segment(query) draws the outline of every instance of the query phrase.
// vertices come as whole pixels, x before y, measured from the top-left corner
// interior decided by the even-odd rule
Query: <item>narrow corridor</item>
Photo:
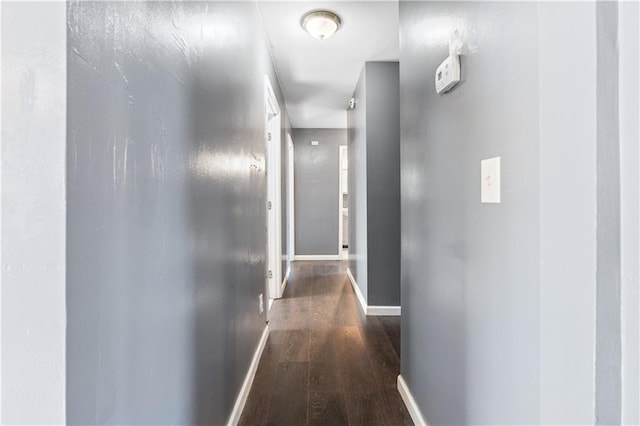
[[[340,262],[294,262],[291,276],[283,298],[274,302],[270,323],[270,333],[240,423],[244,425],[272,424],[277,425],[353,425],[368,424],[392,425],[413,424],[398,392],[396,382],[400,369],[400,317],[365,317],[359,310],[354,292],[345,273],[346,266]]]

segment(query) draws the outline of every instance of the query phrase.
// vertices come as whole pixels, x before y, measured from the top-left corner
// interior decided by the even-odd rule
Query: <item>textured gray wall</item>
[[[403,283],[402,372],[428,421],[433,424],[528,423],[557,424],[620,422],[620,370],[620,195],[617,120],[617,72],[615,56],[616,13],[614,4],[574,3],[422,3],[401,1],[402,222]],[[446,57],[448,40],[457,28],[465,42],[462,59],[463,82],[447,95],[436,96],[431,81],[436,66]],[[479,201],[479,163],[483,158],[502,156],[502,204],[482,205]],[[443,24],[436,30],[423,32],[437,22]]]
[[[68,306],[67,411],[70,424],[222,424],[227,420],[262,331],[266,317],[258,313],[258,294],[265,290],[265,166],[263,76],[272,71],[254,2],[205,3],[197,2],[75,2],[68,5],[68,98],[67,173],[68,205],[67,298]]]
[[[295,245],[296,255],[338,255],[338,247],[339,165],[339,145],[347,145],[347,131],[343,129],[298,129],[293,129],[295,163]],[[310,145],[312,140],[318,140],[319,146]]]
[[[366,67],[366,102],[367,206],[368,276],[367,301],[369,305],[400,306],[400,124],[399,101],[399,70],[397,62],[367,62]]]
[[[348,183],[349,189],[349,268],[363,296],[367,302],[368,267],[367,244],[367,157],[366,130],[366,67],[363,67],[353,95],[356,102],[356,108],[347,112],[349,177]]]
[[[65,192],[66,28],[66,4],[62,2],[2,2],[1,7],[2,74],[1,79],[2,122],[0,179],[2,186],[0,197],[1,239],[0,311],[1,315],[0,424],[65,424]]]

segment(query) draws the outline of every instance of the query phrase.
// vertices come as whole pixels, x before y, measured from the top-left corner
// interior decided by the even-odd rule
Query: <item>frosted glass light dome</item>
[[[313,37],[317,39],[322,40],[329,38],[340,28],[341,22],[340,18],[335,13],[324,10],[315,10],[306,13],[301,19],[300,22],[301,26]]]

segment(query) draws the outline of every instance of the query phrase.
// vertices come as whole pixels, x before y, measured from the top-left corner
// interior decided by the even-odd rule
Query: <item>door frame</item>
[[[265,131],[264,138],[266,149],[265,167],[266,183],[266,203],[265,207],[266,221],[266,250],[265,273],[266,281],[265,285],[267,320],[269,317],[269,311],[274,300],[281,297],[281,287],[282,273],[281,269],[282,247],[281,172],[281,113],[279,105],[269,78],[265,75],[264,80],[265,110]]]
[[[288,230],[287,234],[288,242],[288,261],[292,263],[295,259],[295,160],[295,156],[294,145],[291,134],[287,132],[287,159],[288,163],[287,172],[287,220]]]
[[[338,146],[339,152],[339,167],[338,202],[338,255],[339,259],[343,259],[343,219],[343,190],[344,190],[342,182],[343,166],[344,156],[348,156],[348,151],[347,146],[343,145]],[[348,187],[347,192],[348,194]]]

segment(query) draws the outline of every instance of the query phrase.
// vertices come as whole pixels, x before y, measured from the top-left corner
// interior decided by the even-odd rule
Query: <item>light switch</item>
[[[486,159],[481,161],[481,203],[501,203],[500,158],[501,157],[493,157],[495,158]]]

